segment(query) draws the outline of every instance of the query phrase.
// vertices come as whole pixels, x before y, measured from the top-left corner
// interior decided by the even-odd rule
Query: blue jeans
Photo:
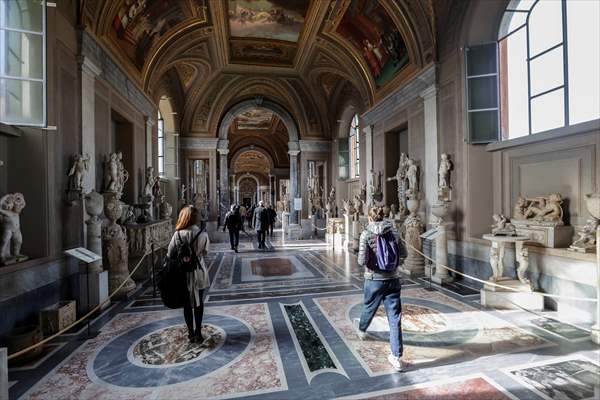
[[[366,332],[382,301],[383,301],[390,329],[390,337],[391,353],[397,357],[401,357],[403,353],[403,346],[401,324],[401,302],[400,295],[401,287],[400,278],[388,280],[372,280],[366,279],[364,286],[364,303],[359,325],[361,331]]]

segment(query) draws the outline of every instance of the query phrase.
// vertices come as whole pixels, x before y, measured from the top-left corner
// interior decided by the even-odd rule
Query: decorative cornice
[[[331,148],[331,141],[315,140],[299,140],[300,151],[305,152],[329,152]]]
[[[180,137],[180,149],[209,150],[216,150],[218,144],[219,138],[212,138],[190,137]]]
[[[388,116],[393,114],[415,100],[423,97],[420,95],[435,86],[436,80],[436,66],[432,65],[426,69],[409,82],[395,91],[382,101],[377,104],[361,116],[362,124],[371,125],[383,120]]]

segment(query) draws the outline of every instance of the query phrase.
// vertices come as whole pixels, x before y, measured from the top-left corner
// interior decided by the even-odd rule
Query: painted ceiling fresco
[[[189,18],[195,16],[206,21],[208,16],[207,0],[192,0],[187,3],[168,0],[125,0],[117,12],[112,22],[111,35],[121,49],[134,64],[141,70],[147,55],[152,46],[165,34],[172,28]],[[191,5],[191,9],[187,8],[186,4]]]
[[[237,131],[244,130],[270,130],[272,125],[274,114],[270,111],[266,109],[260,108],[256,108],[244,112],[235,118],[235,123]]]
[[[253,172],[259,172],[264,174],[268,174],[270,170],[270,166],[269,162],[265,156],[261,153],[257,151],[253,150],[248,150],[240,155],[237,159],[234,166],[234,173]]]
[[[229,24],[230,32],[232,37],[271,39],[293,42],[298,42],[299,37],[302,29],[310,1],[306,0],[229,0]]]
[[[386,10],[375,0],[351,0],[350,4],[344,14],[341,21],[337,27],[336,32],[350,42],[361,54],[368,66],[377,87],[383,86],[394,78],[399,71],[408,64],[408,52],[403,38]]]

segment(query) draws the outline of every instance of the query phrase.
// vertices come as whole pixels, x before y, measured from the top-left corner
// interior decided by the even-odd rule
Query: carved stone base
[[[109,272],[109,293],[114,292],[124,281],[126,282],[122,288],[116,293],[115,298],[122,298],[127,296],[130,292],[134,290],[136,286],[133,280],[129,278],[128,259],[128,251],[125,236],[112,239],[104,239],[103,244],[104,264],[107,268]]]
[[[544,306],[543,296],[539,294],[530,292],[495,291],[491,291],[484,289],[480,289],[481,300],[481,304],[486,307],[508,310],[514,309],[543,310]]]
[[[573,226],[542,224],[536,223],[535,221],[521,220],[512,220],[511,222],[516,228],[517,235],[521,236],[525,236],[530,239],[526,243],[552,248],[566,248],[571,244],[574,231]]]

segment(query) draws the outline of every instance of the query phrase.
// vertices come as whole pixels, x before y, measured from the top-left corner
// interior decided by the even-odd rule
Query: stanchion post
[[[155,270],[155,246],[154,242],[152,242],[151,247],[151,266],[152,270],[151,273],[153,289],[153,296],[155,299],[156,295],[156,289]]]
[[[8,400],[8,392],[9,394],[8,385],[8,365],[7,352],[7,348],[0,348],[0,400]]]
[[[596,231],[596,263],[597,261],[596,270],[596,322],[591,331],[591,338],[594,343],[600,344],[600,224]]]

